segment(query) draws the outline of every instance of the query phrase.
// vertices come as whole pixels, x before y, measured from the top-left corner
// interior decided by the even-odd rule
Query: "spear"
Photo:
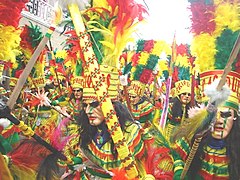
[[[239,52],[240,46],[240,37],[239,39],[240,34],[239,32],[237,39],[231,52],[226,66],[225,67],[219,82],[216,89],[218,91],[220,91],[225,84],[226,82],[226,78],[228,74],[231,70],[232,66],[232,64],[236,58]],[[210,123],[210,127],[197,134],[195,139],[189,155],[187,159],[183,170],[181,175],[180,179],[184,179],[185,176],[189,168],[197,150],[201,141],[203,136],[210,130],[213,123]],[[211,121],[214,122],[216,117],[213,117]],[[214,104],[214,103],[215,102],[211,103]]]

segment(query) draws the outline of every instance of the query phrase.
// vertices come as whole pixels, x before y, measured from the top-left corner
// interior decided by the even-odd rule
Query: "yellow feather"
[[[0,24],[0,55],[2,60],[13,63],[14,65],[16,62],[16,56],[20,54],[22,54],[21,53],[18,48],[21,40],[20,35],[21,31],[16,29],[12,26],[4,26]]]
[[[93,7],[101,7],[108,8],[109,6],[108,7],[108,2],[105,0],[93,0]]]
[[[146,63],[149,58],[149,53],[145,52],[141,52],[139,59],[139,60],[138,64],[141,65],[146,65]]]
[[[183,137],[188,138],[186,139],[191,140],[193,136],[196,132],[196,130],[200,127],[204,120],[206,120],[206,119],[208,115],[208,111],[206,109],[202,109],[191,118],[185,119],[183,123],[175,129],[174,128],[173,135],[173,141],[178,140],[176,139],[181,139]]]
[[[192,55],[196,57],[195,64],[199,66],[200,72],[201,72],[214,69],[214,66],[216,50],[215,38],[208,34],[204,33],[197,36],[193,39],[192,44],[190,48],[191,52]]]
[[[61,58],[65,59],[67,57],[67,53],[66,50],[57,50],[56,53],[55,57],[57,58]]]
[[[178,55],[176,59],[176,66],[183,67],[189,67],[189,61],[187,56],[184,56]]]
[[[239,30],[240,28],[240,27],[239,8],[237,3],[233,4],[229,3],[220,3],[216,8],[214,16],[215,15],[216,28],[214,34],[215,32],[215,36],[219,36],[224,28],[227,27],[233,31],[233,32]]]

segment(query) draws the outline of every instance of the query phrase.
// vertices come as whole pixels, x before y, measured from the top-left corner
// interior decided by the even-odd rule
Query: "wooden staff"
[[[239,52],[240,46],[239,33],[236,41],[230,55],[226,66],[225,67],[222,75],[218,85],[217,87],[217,91],[220,91],[225,84],[226,80],[226,78],[228,74],[231,70],[232,66],[232,64],[237,56],[238,52]],[[183,179],[185,176],[189,168],[197,150],[201,141],[203,136],[206,132],[201,134],[203,135],[201,136],[200,136],[195,139],[189,155],[186,161],[183,171],[181,175],[181,179]],[[210,130],[210,128],[207,129]],[[216,118],[215,116],[214,119]]]
[[[45,46],[53,32],[54,32],[55,28],[56,27],[51,26],[48,30],[47,32],[34,52],[28,63],[20,76],[16,86],[15,87],[7,103],[7,106],[12,110],[16,101],[17,100],[24,85],[34,65],[37,60],[37,59],[42,51],[45,47]]]
[[[191,57],[190,60],[191,68],[190,66],[191,76],[191,98],[190,105],[193,107],[195,103],[195,97],[194,90],[196,86],[195,74],[194,70],[195,64],[194,65],[195,57]]]
[[[180,177],[181,180],[183,180],[188,170],[195,155],[200,143],[202,139],[202,137],[199,137],[195,139],[189,155],[187,159],[182,173]]]

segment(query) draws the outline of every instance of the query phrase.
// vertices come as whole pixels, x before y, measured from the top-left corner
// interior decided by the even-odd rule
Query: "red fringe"
[[[18,166],[21,167],[25,167],[30,168],[34,170],[36,170],[36,169],[40,163],[46,156],[50,154],[49,150],[48,150],[43,146],[39,144],[35,141],[31,140],[26,140],[21,143],[21,144],[8,154],[9,157],[11,157],[13,164]]]

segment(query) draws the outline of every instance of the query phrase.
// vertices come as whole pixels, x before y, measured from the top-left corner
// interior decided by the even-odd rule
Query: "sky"
[[[189,2],[186,0],[137,0],[135,1],[142,4],[146,4],[148,9],[149,15],[146,15],[146,23],[142,24],[138,26],[138,31],[136,35],[140,38],[147,40],[153,39],[156,40],[164,40],[169,43],[173,42],[172,41],[174,36],[174,32],[176,32],[176,38],[177,44],[183,43],[183,44],[187,43],[190,44],[192,37],[189,31],[189,28],[191,25],[190,17],[191,13],[187,8],[189,6]]]

